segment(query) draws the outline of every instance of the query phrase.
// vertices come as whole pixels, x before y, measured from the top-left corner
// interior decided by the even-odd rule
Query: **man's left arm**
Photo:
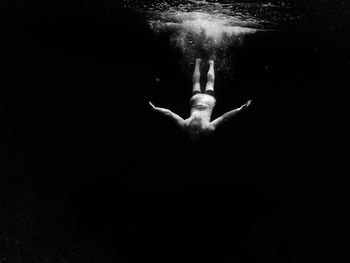
[[[236,109],[232,110],[228,112],[227,112],[210,123],[210,127],[213,131],[214,130],[223,123],[226,122],[236,115],[238,113],[247,108],[251,104],[251,100],[250,99],[247,103]]]

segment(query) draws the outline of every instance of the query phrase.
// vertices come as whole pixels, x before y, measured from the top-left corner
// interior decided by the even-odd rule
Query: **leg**
[[[193,92],[201,92],[200,83],[200,67],[201,59],[196,59],[196,63],[194,71],[192,81],[193,79]]]
[[[206,86],[205,91],[210,91],[208,90],[214,91],[214,82],[215,78],[214,67],[214,62],[213,60],[209,60],[209,65],[210,65],[207,75],[207,82]]]

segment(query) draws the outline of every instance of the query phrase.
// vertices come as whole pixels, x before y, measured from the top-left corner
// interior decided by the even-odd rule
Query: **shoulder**
[[[210,134],[214,132],[215,130],[215,129],[214,125],[210,124],[204,129],[204,134]]]

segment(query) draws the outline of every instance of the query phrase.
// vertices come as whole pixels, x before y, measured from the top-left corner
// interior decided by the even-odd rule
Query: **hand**
[[[249,100],[246,104],[242,105],[241,109],[244,109],[249,107],[252,101],[253,100]]]
[[[155,107],[149,100],[149,104],[154,111]]]

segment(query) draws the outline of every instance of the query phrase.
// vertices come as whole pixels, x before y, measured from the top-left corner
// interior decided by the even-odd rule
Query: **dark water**
[[[31,4],[4,4],[1,10],[2,39],[1,54],[1,116],[0,253],[2,262],[141,262],[148,260],[159,262],[311,262],[318,261],[345,262],[347,256],[344,240],[350,230],[346,213],[346,99],[345,92],[349,84],[349,6],[336,1],[317,1],[291,6],[265,6],[260,16],[256,17],[257,4],[243,4],[234,10],[246,10],[245,16],[254,16],[259,24],[257,33],[245,35],[240,45],[226,45],[224,54],[220,58],[229,58],[217,73],[216,84],[218,104],[213,117],[253,99],[251,109],[224,126],[211,137],[197,143],[190,143],[170,121],[151,112],[148,107],[148,99],[157,105],[167,107],[184,117],[189,113],[188,104],[193,66],[178,47],[169,43],[170,30],[157,35],[150,27],[149,4],[141,9],[110,1],[91,1],[87,3],[49,3],[37,1]],[[209,55],[205,49],[201,55]]]

